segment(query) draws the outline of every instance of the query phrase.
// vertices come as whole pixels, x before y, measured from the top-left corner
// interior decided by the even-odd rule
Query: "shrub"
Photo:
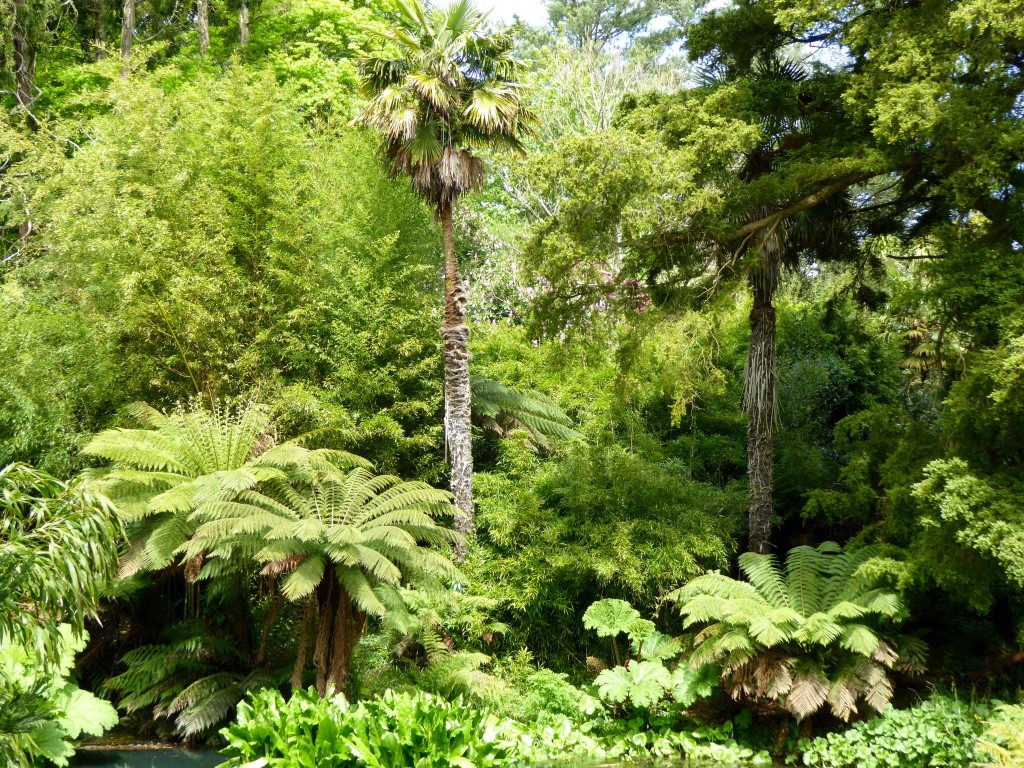
[[[985,767],[1000,768],[1018,768],[1024,764],[1024,705],[1006,705],[998,708],[995,716],[987,721],[987,728],[978,743],[978,748],[989,760],[984,763]]]
[[[887,709],[881,717],[857,723],[846,731],[800,742],[803,765],[825,768],[934,768],[940,766],[959,768],[970,765],[979,758],[974,746],[978,729],[976,720],[966,706],[948,698],[934,697],[911,709],[903,710]]]
[[[673,721],[617,720],[598,719],[578,724],[564,716],[541,711],[530,724],[499,718],[484,709],[469,707],[461,701],[447,702],[421,692],[412,695],[386,692],[381,698],[350,706],[344,697],[319,698],[313,689],[296,691],[287,703],[278,691],[261,691],[239,706],[237,723],[222,731],[229,744],[222,752],[230,758],[223,768],[340,768],[344,766],[443,768],[492,768],[569,760],[602,760],[679,758],[759,765],[771,762],[765,753],[758,754],[734,741],[730,722],[715,730],[703,728],[675,731]]]
[[[46,663],[34,648],[0,639],[0,765],[39,765],[45,762],[64,767],[75,751],[72,742],[84,733],[98,736],[118,722],[117,712],[110,704],[79,688],[68,679],[75,657],[85,646],[87,635],[74,633],[68,624],[59,627],[55,649],[56,658]]]
[[[238,706],[238,722],[221,731],[229,743],[222,753],[230,757],[225,768],[258,762],[260,766],[287,768],[332,768],[344,766],[371,766],[375,768],[402,768],[406,766],[480,768],[510,764],[515,745],[508,721],[501,721],[484,710],[464,705],[461,701],[449,703],[425,693],[397,694],[389,690],[380,698],[351,707],[343,696],[321,698],[312,690],[295,692],[287,703],[277,690],[264,690]]]
[[[894,693],[889,675],[893,669],[917,670],[924,653],[923,644],[910,638],[895,638],[887,631],[889,623],[901,620],[905,610],[898,595],[884,586],[878,574],[863,567],[879,553],[874,547],[846,553],[832,541],[815,548],[803,545],[790,551],[783,571],[774,556],[745,553],[738,560],[748,581],[739,581],[717,573],[702,575],[668,597],[680,602],[686,625],[708,624],[696,637],[690,665],[713,664],[721,666],[723,681],[734,698],[758,699],[777,704],[801,720],[828,705],[835,716],[847,722],[858,710],[858,700],[877,712],[883,711]]]

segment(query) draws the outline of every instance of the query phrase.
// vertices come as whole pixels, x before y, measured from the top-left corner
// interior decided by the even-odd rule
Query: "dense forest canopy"
[[[264,757],[259,728],[333,716],[348,747],[295,746],[326,764],[404,723],[464,723],[468,764],[678,755],[759,761],[799,754],[805,766],[1022,764],[1024,654],[1024,4],[1019,0],[548,0],[548,25],[499,24],[467,0],[122,0],[7,0],[0,4],[0,249],[0,756],[12,764],[67,764],[75,738],[113,726],[112,700],[132,734],[225,745],[236,765]],[[492,732],[474,707],[504,719],[502,749],[467,734]],[[363,702],[338,714],[331,690]],[[880,762],[889,739],[908,762]]]

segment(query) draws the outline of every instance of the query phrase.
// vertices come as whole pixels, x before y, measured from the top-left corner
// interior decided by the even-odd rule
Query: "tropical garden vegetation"
[[[728,0],[547,0],[548,24],[509,23],[469,0],[123,0],[9,0],[0,4],[0,248],[0,764],[69,765],[77,748],[121,737],[219,751],[227,766],[490,766],[687,759],[698,765],[1024,766],[1024,4],[1019,0]]]

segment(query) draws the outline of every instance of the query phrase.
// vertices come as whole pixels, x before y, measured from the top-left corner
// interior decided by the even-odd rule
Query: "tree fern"
[[[187,557],[204,553],[231,560],[240,552],[249,552],[265,571],[282,577],[280,591],[290,601],[316,601],[319,626],[334,627],[315,631],[318,686],[323,693],[331,686],[342,688],[347,684],[351,655],[367,616],[382,616],[388,611],[379,588],[425,577],[460,577],[446,553],[462,540],[458,534],[437,521],[454,513],[449,494],[417,481],[404,482],[392,475],[375,475],[363,467],[344,470],[329,462],[316,467],[306,463],[301,472],[270,479],[229,499],[214,499],[197,507],[190,519],[195,525],[193,538],[181,549]],[[298,659],[297,671],[304,667],[304,659]]]
[[[85,453],[112,463],[108,467],[86,473],[89,484],[114,500],[130,526],[132,545],[120,569],[124,577],[140,570],[160,570],[180,559],[195,530],[194,512],[200,507],[225,502],[264,483],[285,479],[291,473],[307,476],[325,466],[370,466],[365,460],[341,451],[313,451],[293,441],[276,446],[269,414],[257,404],[235,409],[216,403],[209,409],[195,405],[166,415],[143,403],[135,403],[125,410],[144,427],[140,429],[111,429],[100,433],[84,448]],[[191,558],[201,554],[192,549]]]
[[[553,440],[563,440],[578,439],[582,437],[572,426],[572,421],[549,397],[533,391],[523,391],[511,388],[491,379],[478,376],[470,376],[473,420],[480,426],[501,436],[509,430],[519,428],[526,430],[535,444],[546,449],[550,448]]]
[[[845,553],[837,544],[828,542],[816,548],[804,546],[791,550],[783,570],[772,555],[744,553],[738,561],[747,581],[734,580],[717,573],[699,577],[668,597],[679,603],[686,627],[705,625],[696,636],[691,664],[719,664],[724,682],[734,697],[774,701],[802,720],[827,704],[836,716],[846,721],[858,711],[858,701],[880,712],[892,696],[891,672],[896,667],[917,667],[923,651],[919,642],[885,636],[886,623],[900,618],[904,610],[899,597],[866,573],[863,565],[878,554],[872,547]]]

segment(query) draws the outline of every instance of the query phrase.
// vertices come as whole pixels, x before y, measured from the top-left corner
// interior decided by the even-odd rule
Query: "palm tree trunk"
[[[319,622],[314,659],[317,672],[317,689],[322,697],[332,690],[348,695],[353,652],[365,625],[365,616],[353,604],[346,590],[338,583],[334,565],[328,565],[317,591]]]
[[[200,56],[205,56],[209,48],[209,0],[197,0],[196,3],[198,44]]]
[[[773,509],[773,466],[776,417],[775,345],[775,310],[772,303],[777,275],[757,275],[750,277],[755,300],[750,315],[751,331],[745,375],[745,406],[748,413],[748,470],[750,501],[749,516],[749,551],[765,554],[770,550],[771,521]]]
[[[239,31],[239,45],[243,47],[247,45],[249,41],[249,12],[247,0],[240,0],[238,17]]]
[[[438,209],[443,229],[445,269],[445,309],[442,333],[444,345],[445,393],[445,433],[451,465],[451,488],[457,510],[455,520],[456,529],[468,538],[474,531],[472,494],[471,403],[469,369],[469,330],[465,320],[467,297],[459,274],[453,229],[453,213],[451,204],[442,204]],[[456,563],[465,558],[466,545],[460,544],[455,554]]]
[[[28,4],[26,0],[13,0],[14,21],[12,27],[12,38],[13,60],[15,72],[15,94],[18,106],[23,113],[27,124],[33,129],[37,127],[35,119],[31,112],[31,108],[34,98],[35,76],[35,54],[29,36]]]
[[[120,72],[122,79],[128,76],[128,61],[130,57],[133,42],[134,30],[136,21],[135,14],[135,0],[124,0],[123,5],[122,24],[120,50],[121,60],[121,68]]]

